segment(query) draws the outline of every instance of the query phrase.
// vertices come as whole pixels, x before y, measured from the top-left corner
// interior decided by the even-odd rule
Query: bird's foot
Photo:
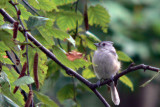
[[[104,81],[104,79],[99,79],[101,80],[98,80],[96,84],[97,84],[98,87],[100,87],[100,83]]]

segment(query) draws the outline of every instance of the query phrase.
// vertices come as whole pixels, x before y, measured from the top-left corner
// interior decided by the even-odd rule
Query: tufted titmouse
[[[113,42],[109,41],[103,41],[99,43],[95,43],[95,45],[97,48],[97,50],[95,52],[92,60],[93,64],[94,71],[98,79],[109,79],[114,77],[119,70],[120,68],[120,62],[118,60],[118,54],[117,56],[116,51],[114,47],[113,46]],[[120,101],[119,97],[118,92],[115,85],[114,86],[114,82],[111,82],[110,86],[109,86],[111,91],[111,95],[112,101],[113,101],[115,105],[119,105]]]

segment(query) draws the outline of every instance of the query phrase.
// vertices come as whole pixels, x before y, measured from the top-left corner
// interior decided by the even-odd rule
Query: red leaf
[[[67,58],[71,61],[75,61],[74,60],[82,58],[83,54],[79,52],[75,51],[71,51],[73,52],[69,52],[66,54]]]

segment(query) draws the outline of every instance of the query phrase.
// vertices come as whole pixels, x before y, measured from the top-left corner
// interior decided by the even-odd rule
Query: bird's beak
[[[94,43],[94,44],[97,48],[99,45],[99,43]]]

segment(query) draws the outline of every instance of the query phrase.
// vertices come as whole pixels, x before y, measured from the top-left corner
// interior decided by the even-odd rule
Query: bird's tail
[[[115,85],[114,86],[114,82],[111,82],[110,87],[111,92],[111,96],[112,100],[115,105],[119,105],[120,104],[120,100],[118,92]]]

